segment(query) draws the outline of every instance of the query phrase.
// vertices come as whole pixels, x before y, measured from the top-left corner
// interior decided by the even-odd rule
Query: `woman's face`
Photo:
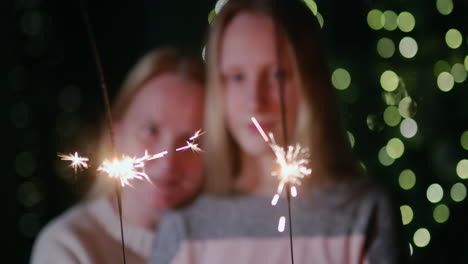
[[[200,189],[202,182],[202,164],[200,155],[190,150],[175,152],[176,148],[186,145],[186,141],[202,126],[203,89],[201,84],[190,80],[182,79],[172,73],[165,73],[147,81],[133,99],[123,117],[116,124],[116,138],[119,151],[132,157],[142,157],[147,149],[149,154],[155,154],[164,151],[169,151],[168,155],[145,163],[145,171],[153,184],[143,181],[132,181],[134,188],[130,187],[125,190],[132,199],[149,207],[161,209],[175,207],[195,196]]]
[[[297,91],[293,74],[290,56],[285,48],[286,40],[282,37],[281,66],[278,62],[274,24],[270,17],[246,12],[241,12],[234,17],[225,29],[220,48],[220,69],[223,81],[225,113],[228,129],[244,153],[255,155],[269,151],[267,145],[252,122],[250,117],[255,117],[265,132],[272,132],[277,142],[281,143],[283,138],[282,132],[281,107],[279,87],[279,78],[284,82],[284,91],[286,110],[287,129],[289,138],[293,134],[296,121],[297,109]]]

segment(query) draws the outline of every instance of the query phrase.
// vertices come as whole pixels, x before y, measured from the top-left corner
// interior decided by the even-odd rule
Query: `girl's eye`
[[[150,136],[155,136],[159,133],[159,129],[158,126],[154,125],[146,125],[144,128],[145,133]]]
[[[284,78],[286,74],[287,73],[283,70],[275,70],[277,71],[273,71],[271,75],[273,79],[284,79]]]
[[[244,78],[243,74],[239,73],[233,73],[235,74],[231,74],[227,75],[227,80],[231,82],[239,82],[243,80],[244,80]]]

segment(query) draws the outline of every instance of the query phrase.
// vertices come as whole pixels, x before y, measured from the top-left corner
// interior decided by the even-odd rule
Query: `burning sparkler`
[[[145,151],[145,155],[139,158],[122,155],[122,159],[114,158],[113,160],[109,160],[105,159],[101,165],[97,170],[107,173],[109,177],[119,179],[122,187],[129,185],[131,186],[130,181],[134,179],[142,180],[146,180],[151,183],[152,183],[148,176],[144,171],[145,162],[162,157],[168,153],[168,151],[164,151],[154,155],[149,155],[147,151]]]
[[[73,168],[76,174],[78,168],[88,168],[88,167],[87,163],[89,159],[85,157],[81,157],[78,155],[78,151],[73,154],[75,155],[69,154],[68,155],[59,153],[58,156],[62,159],[60,160],[71,161],[71,163],[69,166]]]
[[[305,177],[311,174],[312,170],[307,167],[309,152],[307,148],[302,148],[298,143],[294,146],[288,146],[286,149],[277,144],[272,133],[268,133],[268,136],[263,130],[255,118],[256,117],[251,117],[252,121],[263,138],[269,145],[276,157],[276,162],[279,166],[281,170],[272,172],[272,176],[277,177],[279,181],[277,192],[274,196],[271,203],[274,207],[276,205],[285,186],[291,186],[290,191],[293,197],[297,196],[297,191],[296,186],[301,185],[301,180]]]
[[[206,133],[207,132],[202,132],[200,128],[192,137],[191,136],[187,142],[186,140],[187,145],[177,148],[176,151],[180,151],[185,150],[190,148],[194,152],[201,152],[202,150],[198,145],[198,143],[195,143],[195,140],[202,135]]]

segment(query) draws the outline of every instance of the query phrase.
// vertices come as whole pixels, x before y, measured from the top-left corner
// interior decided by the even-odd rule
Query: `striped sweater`
[[[338,264],[379,263],[405,263],[408,246],[402,239],[402,228],[398,210],[387,192],[381,187],[362,181],[358,181],[351,183],[340,183],[323,190],[300,190],[299,196],[291,199],[294,263],[334,263]],[[278,232],[277,228],[279,216],[287,216],[287,204],[284,197],[275,208],[270,203],[270,197],[242,195],[226,198],[202,196],[189,207],[170,212],[162,220],[156,242],[156,248],[150,264],[193,264],[204,263],[208,264],[255,263],[282,264],[291,262],[288,223],[284,232]]]

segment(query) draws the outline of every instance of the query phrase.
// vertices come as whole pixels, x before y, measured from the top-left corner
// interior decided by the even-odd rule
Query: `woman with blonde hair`
[[[119,156],[142,157],[147,150],[151,155],[167,150],[168,154],[162,158],[145,162],[145,171],[151,182],[135,180],[131,182],[132,186],[127,186],[122,189],[122,205],[126,260],[130,263],[145,263],[151,252],[154,236],[161,215],[166,209],[181,206],[191,201],[198,193],[202,185],[202,162],[200,156],[189,151],[175,153],[175,149],[185,145],[188,138],[202,126],[204,81],[203,65],[195,59],[181,56],[173,49],[167,48],[150,52],[140,60],[129,73],[115,100],[111,110],[115,135],[115,150],[111,151],[108,127],[103,125],[100,146],[98,150],[100,160],[111,158],[114,151]],[[31,263],[122,263],[120,227],[115,192],[116,180],[99,174],[86,200],[76,205],[48,224],[40,234],[34,246]]]
[[[372,182],[364,175],[352,153],[340,120],[338,108],[320,41],[320,31],[315,17],[301,0],[229,0],[212,23],[207,52],[207,88],[205,110],[205,127],[210,134],[206,139],[206,193],[211,194],[198,199],[191,207],[173,211],[162,220],[152,263],[291,263],[291,245],[295,263],[402,263],[408,245],[400,240],[401,225],[397,210],[387,192]],[[298,191],[299,195],[291,201],[293,246],[289,242],[288,229],[284,232],[277,232],[278,218],[288,212],[284,198],[276,208],[269,203],[276,190],[277,180],[269,174],[275,169],[275,157],[250,119],[255,116],[264,130],[274,134],[279,145],[299,143],[310,150],[309,165],[313,173],[304,180]]]

